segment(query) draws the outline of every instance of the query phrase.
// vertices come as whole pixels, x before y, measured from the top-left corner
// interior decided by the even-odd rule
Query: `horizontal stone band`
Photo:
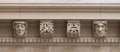
[[[20,43],[18,42],[23,43],[119,43],[120,42],[120,38],[114,37],[108,37],[104,39],[98,39],[91,37],[87,37],[73,38],[60,37],[46,38],[32,37],[21,38],[9,37],[0,37],[0,42],[5,43]]]

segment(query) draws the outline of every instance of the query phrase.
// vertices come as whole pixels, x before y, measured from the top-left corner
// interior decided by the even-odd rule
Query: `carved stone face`
[[[73,20],[69,20],[67,24],[67,36],[70,37],[79,37],[80,35],[80,21]]]
[[[94,21],[94,31],[95,35],[99,36],[100,37],[105,37],[107,34],[107,21]]]
[[[14,30],[14,34],[17,36],[24,36],[26,33],[27,23],[24,21],[14,21],[13,25],[15,26],[13,26]]]

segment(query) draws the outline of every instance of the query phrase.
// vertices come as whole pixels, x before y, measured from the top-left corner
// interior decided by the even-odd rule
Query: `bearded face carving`
[[[70,37],[79,37],[80,35],[80,21],[74,20],[68,20],[67,25],[67,36]]]
[[[106,37],[107,36],[107,32],[108,28],[107,25],[108,25],[107,21],[94,21],[93,23],[94,27],[93,25],[94,31],[94,36],[97,37]]]
[[[43,37],[52,37],[54,33],[53,24],[51,20],[47,20],[43,21],[40,21],[40,36]]]
[[[14,21],[13,23],[14,35],[14,36],[18,37],[22,37],[26,35],[27,33],[27,23],[24,21]]]

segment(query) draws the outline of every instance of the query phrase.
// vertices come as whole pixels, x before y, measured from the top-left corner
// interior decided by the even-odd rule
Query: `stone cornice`
[[[100,11],[101,8],[101,11],[106,11],[108,12],[113,11],[111,12],[115,11],[113,12],[119,12],[120,10],[120,4],[118,3],[114,4],[116,3],[106,3],[108,4],[100,3],[102,4],[98,3],[65,3],[67,4],[63,3],[26,3],[28,4],[22,3],[11,3],[13,4],[9,3],[4,4],[6,3],[2,4],[4,3],[0,4],[0,11],[70,11],[68,12],[73,11],[77,11],[75,12],[80,11],[88,11],[86,12],[91,11],[96,11],[96,12]]]

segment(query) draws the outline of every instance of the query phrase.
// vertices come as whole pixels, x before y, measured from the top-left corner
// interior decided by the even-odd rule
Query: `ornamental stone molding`
[[[115,4],[117,3],[0,3],[0,52],[120,52],[120,5],[119,3]]]
[[[27,35],[27,22],[25,21],[14,21],[13,24],[14,36],[17,37],[25,37],[23,36]]]
[[[85,37],[77,38],[73,38],[59,37],[47,38],[33,37],[20,38],[10,37],[0,37],[0,43],[120,43],[120,38],[118,37],[108,37],[105,39],[96,39],[92,37]]]
[[[41,20],[40,23],[40,36],[43,37],[52,37],[54,34],[54,25],[52,21],[53,20]]]
[[[38,4],[40,3],[34,4],[27,4],[21,3],[20,6],[15,4],[16,3],[12,4],[6,3],[8,4],[0,4],[0,25],[0,42],[3,43],[20,43],[18,42],[25,43],[29,43],[27,44],[36,43],[57,43],[79,43],[114,43],[119,43],[120,41],[119,35],[119,31],[120,13],[120,5],[118,4],[105,4],[101,5],[101,10],[98,9],[100,9],[100,5],[97,5],[97,3],[91,4],[93,3],[85,4],[69,4],[71,3],[65,4],[66,3],[62,4],[58,3],[59,4]],[[99,38],[100,37],[106,37],[105,39],[103,38],[97,39],[95,38]],[[24,38],[16,38],[18,37],[26,37]],[[70,37],[75,37],[73,38],[68,38]],[[52,37],[53,38],[48,38],[48,37]],[[101,18],[100,16],[101,14]],[[108,22],[109,20],[109,24]],[[11,23],[12,21],[12,25]],[[19,8],[21,9],[18,9]],[[23,20],[25,21],[22,21]]]
[[[65,21],[61,20],[51,20],[47,19],[49,20],[45,19],[47,20],[35,20],[40,23],[36,23],[34,20],[26,21],[28,20],[24,21],[16,20],[13,21],[13,25],[14,37],[7,35],[5,36],[1,35],[0,42],[5,43],[20,43],[18,42],[23,43],[118,43],[120,42],[119,39],[119,34],[118,36],[116,32],[115,34],[112,33],[108,35],[108,28],[110,28],[110,29],[112,28],[108,27],[108,22],[109,21],[101,20],[89,20],[91,21],[87,20],[63,20]],[[84,36],[83,30],[85,30],[86,33],[88,31],[86,31],[87,29],[85,28],[90,28],[87,30],[92,31],[93,29],[93,33],[95,33],[90,35],[90,32],[87,33],[87,36]],[[116,21],[118,22],[114,22],[114,20],[113,20],[109,22],[112,24],[109,24],[111,26],[113,26],[114,24],[118,24],[120,23],[116,23],[119,22],[119,20]],[[15,38],[17,37],[26,37],[24,38]],[[64,33],[64,36],[62,36],[62,34],[60,32]],[[106,37],[105,39],[100,37]],[[63,30],[58,29],[60,28],[63,29]],[[113,36],[108,36],[110,35],[115,35]],[[70,37],[75,37],[73,38],[68,38]],[[29,26],[28,24],[27,22],[29,22]],[[93,27],[93,28],[91,27],[92,25]],[[115,27],[114,27],[115,29],[117,28]],[[36,29],[39,28],[39,30]],[[66,28],[66,31],[63,31],[65,30]],[[37,32],[39,34],[36,34]],[[60,34],[60,35],[58,34],[59,32]],[[7,23],[10,21],[6,22]],[[115,32],[117,31],[112,31]],[[51,37],[53,38],[48,38]],[[28,27],[28,31],[27,29]],[[10,33],[12,33],[11,31]],[[36,33],[34,33],[35,31]],[[88,25],[89,24],[91,25]],[[30,28],[31,27],[33,28]],[[35,34],[32,34],[33,33]],[[95,36],[92,36],[93,35]],[[99,39],[96,39],[97,38]]]

